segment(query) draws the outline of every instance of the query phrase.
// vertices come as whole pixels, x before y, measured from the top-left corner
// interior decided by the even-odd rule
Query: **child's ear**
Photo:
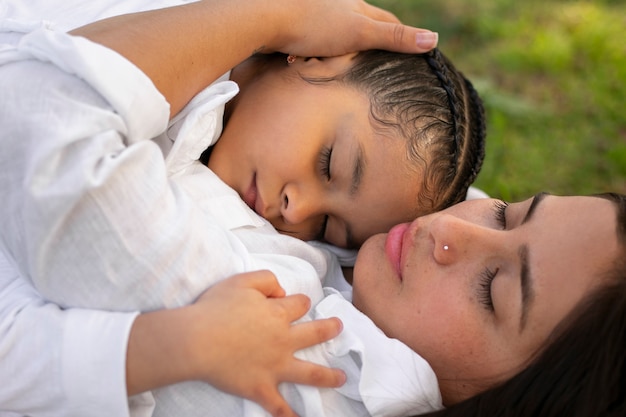
[[[334,76],[343,73],[353,65],[353,59],[358,53],[349,54],[333,57],[297,57],[295,61],[288,65],[298,71],[302,76],[319,77],[325,77]]]

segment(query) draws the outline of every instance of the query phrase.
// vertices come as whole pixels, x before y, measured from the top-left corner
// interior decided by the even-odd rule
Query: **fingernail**
[[[339,373],[338,382],[337,380],[338,386],[343,386],[347,381],[347,376],[344,371],[342,371]]]
[[[421,48],[425,49],[429,49],[433,48],[437,45],[438,39],[438,32],[418,32],[416,35],[416,45]]]

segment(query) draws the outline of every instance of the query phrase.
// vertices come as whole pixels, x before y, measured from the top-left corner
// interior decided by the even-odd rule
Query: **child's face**
[[[505,210],[506,226],[501,224],[494,200],[475,200],[462,203],[442,212],[419,218],[412,223],[395,227],[387,234],[375,236],[363,245],[355,267],[353,281],[353,300],[355,305],[366,314],[389,336],[399,339],[425,358],[438,376],[445,404],[455,403],[513,375],[546,340],[551,331],[600,280],[601,273],[621,253],[616,230],[616,209],[613,203],[599,197],[547,197],[509,205]]]
[[[229,185],[259,214],[267,219],[280,231],[305,240],[320,239],[342,247],[357,247],[370,236],[387,230],[395,224],[415,218],[422,173],[409,163],[405,140],[392,131],[375,131],[370,116],[370,105],[365,94],[333,82],[320,85],[311,84],[296,76],[287,79],[277,71],[266,75],[242,90],[235,108],[211,156],[209,167]],[[342,65],[349,65],[349,59],[341,57],[322,61],[301,59],[284,70],[316,75],[337,72]]]

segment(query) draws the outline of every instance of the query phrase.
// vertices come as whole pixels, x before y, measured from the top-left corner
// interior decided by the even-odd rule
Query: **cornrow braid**
[[[452,132],[454,149],[453,150],[453,160],[458,160],[460,144],[458,128],[462,125],[461,119],[464,115],[457,110],[455,88],[448,75],[448,69],[439,50],[435,49],[430,53],[425,55],[426,62],[427,62],[441,83],[441,87],[445,90],[448,99],[449,107],[451,114]]]
[[[440,210],[465,199],[469,187],[477,177],[484,159],[486,128],[484,109],[481,99],[473,86],[437,48],[425,54],[402,54],[384,51],[368,51],[360,53],[355,59],[355,64],[340,80],[365,92],[370,99],[372,118],[381,126],[395,129],[406,142],[408,156],[421,176],[416,178],[420,188],[415,215],[421,215]]]
[[[482,101],[472,84],[461,73],[456,71],[437,48],[425,55],[426,60],[447,94],[451,114],[454,150],[452,152],[452,159],[455,164],[454,175],[448,190],[448,197],[441,202],[441,209],[464,200],[467,190],[476,178],[484,161],[485,149],[486,125]],[[462,79],[461,87],[465,89],[463,94],[457,95],[454,83],[450,76],[450,70],[457,80]],[[465,124],[465,131],[463,135],[467,139],[465,149],[462,142],[459,138],[459,129]],[[459,96],[462,97],[466,112],[458,111]],[[464,119],[470,119],[469,123]]]

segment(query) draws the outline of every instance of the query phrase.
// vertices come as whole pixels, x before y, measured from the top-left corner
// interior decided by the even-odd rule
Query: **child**
[[[294,58],[290,64],[281,56],[253,58],[232,70],[231,78],[242,88],[237,97],[226,105],[225,127],[220,139],[204,158],[210,168],[240,195],[252,209],[267,219],[280,231],[305,240],[320,239],[341,247],[357,248],[370,235],[388,230],[393,225],[448,206],[464,199],[468,188],[478,172],[484,153],[484,117],[481,102],[472,86],[438,50],[425,55],[405,55],[380,51],[374,51],[334,58]]]
[[[5,50],[3,71],[6,91],[13,91],[10,80],[28,78],[31,73],[47,75],[33,77],[34,83],[19,88],[24,97],[35,97],[35,103],[28,103],[28,116],[39,123],[25,123],[19,106],[27,102],[9,94],[2,113],[7,124],[7,140],[2,159],[6,169],[1,181],[7,191],[4,215],[17,221],[3,224],[3,244],[42,294],[61,305],[123,310],[146,310],[189,303],[211,283],[238,272],[271,266],[275,274],[314,276],[305,286],[319,285],[319,278],[330,274],[326,255],[297,240],[275,234],[270,225],[257,217],[242,201],[240,196],[202,165],[194,161],[207,144],[198,139],[213,139],[221,129],[212,129],[215,135],[207,137],[206,125],[220,126],[222,105],[234,94],[233,83],[214,83],[191,102],[184,123],[173,124],[166,134],[178,136],[164,164],[151,138],[161,132],[165,106],[163,98],[137,68],[112,51],[79,38],[39,29],[24,37],[15,51]],[[340,98],[348,98],[357,111],[344,114],[343,137],[319,150],[319,170],[332,187],[336,175],[341,199],[365,195],[365,203],[383,201],[381,183],[414,183],[411,169],[385,170],[380,158],[406,154],[404,142],[379,145],[374,141],[356,144],[349,133],[361,114],[369,123],[370,107],[360,93],[331,81],[316,85],[328,77],[328,67],[343,70],[346,56],[329,59],[300,61],[312,64],[313,74],[300,70],[309,80],[293,79],[319,91],[334,87]],[[331,223],[347,222],[329,210],[304,216],[291,222],[317,232],[321,221],[332,225],[327,241],[345,246],[357,245],[387,222],[381,218],[366,219],[364,231],[348,223],[335,228]],[[450,107],[451,148],[466,142],[461,136],[467,131],[463,114]],[[409,206],[412,213],[418,192],[400,188],[389,201]],[[227,127],[236,128],[247,95],[255,91],[250,87],[231,110]],[[385,112],[372,112],[379,124],[362,123],[370,130],[390,135]],[[462,86],[455,93],[449,85],[442,96],[449,101],[466,88]],[[290,209],[299,199],[287,193],[281,201]],[[16,66],[9,63],[29,55],[38,59]],[[452,150],[453,164],[471,154]],[[473,180],[472,164],[459,183]],[[259,195],[257,184],[250,179],[251,195]],[[216,146],[212,161],[223,161]],[[345,175],[344,160],[353,162]],[[482,129],[478,128],[480,149],[482,145]],[[436,82],[446,81],[443,71]],[[147,296],[139,301],[133,297],[139,294]],[[254,83],[262,87],[267,78]],[[433,64],[444,62],[435,56]]]
[[[359,246],[367,237],[424,212],[435,210],[463,199],[482,162],[484,151],[484,120],[480,100],[470,85],[438,51],[421,56],[373,52],[322,59],[297,58],[293,64],[273,59],[248,61],[232,72],[241,83],[241,92],[228,109],[226,127],[208,162],[211,171],[196,161],[200,154],[220,136],[224,104],[236,94],[236,85],[223,77],[197,95],[166,129],[161,129],[165,104],[146,76],[112,50],[40,29],[27,36],[20,53],[27,53],[31,44],[52,51],[47,60],[63,63],[98,91],[84,106],[68,97],[51,94],[49,106],[40,105],[47,118],[64,123],[59,126],[42,123],[23,131],[24,124],[16,125],[3,153],[4,166],[14,174],[2,178],[8,217],[25,219],[24,226],[14,223],[2,227],[7,247],[43,295],[63,305],[85,305],[71,291],[77,281],[116,300],[157,279],[155,285],[176,288],[181,277],[188,277],[180,300],[191,301],[208,283],[249,269],[245,253],[224,231],[241,230],[250,233],[266,224],[247,207],[252,205],[281,231],[306,239],[318,238],[339,246]],[[285,99],[292,112],[278,111],[275,124],[270,115]],[[165,130],[156,140],[166,154],[165,163],[150,138]],[[162,306],[156,298],[152,304],[115,307],[150,309]],[[57,38],[75,49],[54,48]],[[264,122],[273,129],[263,138]],[[69,264],[66,259],[81,259],[80,265]],[[291,122],[309,123],[300,130]],[[36,109],[29,107],[29,117],[35,118]],[[271,244],[257,251],[272,252]],[[114,31],[123,34],[128,24]],[[108,308],[106,303],[93,307]]]

